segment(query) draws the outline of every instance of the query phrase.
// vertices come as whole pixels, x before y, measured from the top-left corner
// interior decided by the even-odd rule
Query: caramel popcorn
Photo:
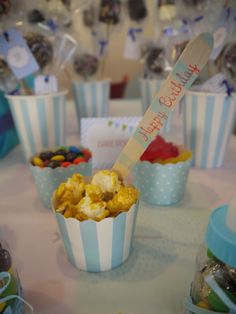
[[[123,186],[125,187],[121,187],[117,194],[114,195],[113,199],[107,202],[107,207],[108,209],[113,215],[118,213],[121,212],[128,211],[131,206],[137,201],[139,194],[138,190],[131,186],[127,187]]]
[[[81,221],[89,219],[99,221],[107,217],[112,217],[116,216],[121,212],[128,211],[132,205],[137,202],[139,194],[138,190],[131,186],[124,186],[122,181],[118,177],[117,173],[111,170],[101,170],[96,173],[92,179],[91,183],[86,184],[83,178],[80,174],[75,174],[64,183],[60,184],[55,193],[55,211],[63,214],[66,219],[70,217],[75,218]]]

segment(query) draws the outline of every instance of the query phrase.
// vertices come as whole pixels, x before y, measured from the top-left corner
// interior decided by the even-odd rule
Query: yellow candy
[[[57,155],[55,156],[54,156],[50,159],[53,160],[60,161],[64,161],[65,160],[65,156],[61,155]]]
[[[197,306],[201,308],[208,309],[210,310],[211,309],[209,304],[205,301],[199,301],[197,304]]]
[[[43,161],[38,157],[34,157],[32,161],[35,166],[43,167]]]
[[[165,160],[159,161],[159,163],[164,164],[172,163],[176,164],[176,163],[185,161],[189,160],[192,156],[192,152],[190,151],[185,151],[183,152],[179,155],[179,156],[171,158],[169,158]]]

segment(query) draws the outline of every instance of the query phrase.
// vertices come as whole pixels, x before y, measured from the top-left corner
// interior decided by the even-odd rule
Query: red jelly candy
[[[179,152],[178,153],[178,148],[171,143],[166,142],[162,137],[158,135],[155,139],[156,140],[152,141],[143,154],[140,159],[142,161],[149,161],[151,162],[157,159],[161,159],[163,160],[174,157],[178,156]]]

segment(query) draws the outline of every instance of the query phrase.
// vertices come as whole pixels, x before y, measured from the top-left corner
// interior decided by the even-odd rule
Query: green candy
[[[213,260],[217,262],[221,261],[212,253],[212,252],[208,247],[207,252],[207,254],[208,258]]]
[[[208,301],[211,306],[215,311],[225,313],[229,312],[229,309],[225,304],[214,291],[211,291],[207,298]],[[236,297],[234,294],[223,289],[222,289],[229,298],[233,303],[236,303]]]

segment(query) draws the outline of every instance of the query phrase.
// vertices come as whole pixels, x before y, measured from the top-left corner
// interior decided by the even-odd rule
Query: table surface
[[[7,239],[24,288],[25,298],[35,307],[35,313],[46,314],[94,314],[157,314],[178,314],[184,312],[182,303],[188,292],[190,283],[193,276],[195,256],[199,245],[203,240],[208,217],[211,209],[230,200],[235,190],[236,180],[235,172],[236,138],[232,136],[228,153],[225,161],[225,165],[222,169],[214,170],[191,169],[184,198],[181,202],[171,207],[159,207],[149,206],[141,202],[137,222],[133,250],[127,262],[115,270],[98,274],[84,272],[76,270],[67,260],[59,234],[54,216],[51,211],[43,208],[39,201],[33,181],[28,166],[24,161],[20,145],[15,148],[7,157],[0,162],[0,237]],[[129,100],[125,101],[110,101],[110,116],[124,116],[141,115],[141,105],[139,100]],[[67,144],[79,144],[79,138],[73,103],[68,103],[67,117],[68,121],[68,129]],[[176,141],[181,141],[181,120],[177,110],[175,114],[173,130],[169,137]]]

